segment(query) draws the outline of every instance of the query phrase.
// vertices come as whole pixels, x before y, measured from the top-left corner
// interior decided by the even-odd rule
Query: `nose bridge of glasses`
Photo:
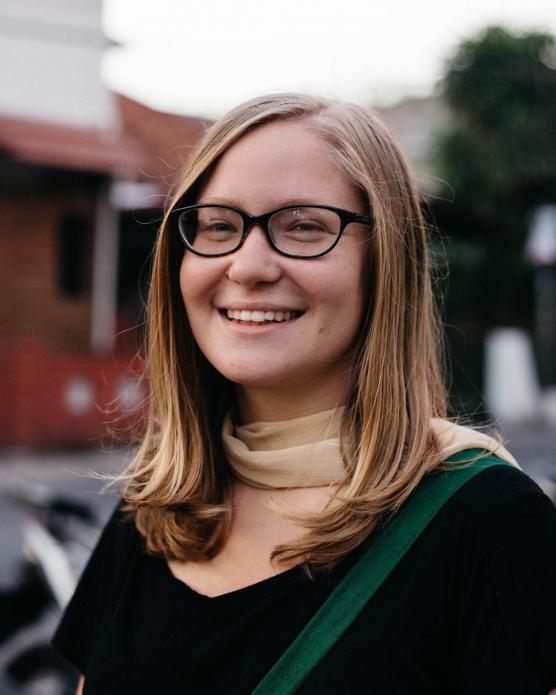
[[[243,216],[246,233],[248,233],[253,228],[257,226],[264,231],[267,227],[270,214],[266,213],[261,215],[252,215],[245,212]]]
[[[260,232],[267,242],[270,242],[269,237],[269,220],[273,213],[267,213],[255,216],[244,213],[244,237],[246,242],[248,237],[254,231],[258,230]]]

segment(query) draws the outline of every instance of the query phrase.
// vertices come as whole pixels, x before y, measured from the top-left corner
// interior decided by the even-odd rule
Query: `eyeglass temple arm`
[[[371,225],[374,223],[374,219],[372,215],[368,215],[357,213],[353,213],[353,217],[350,221],[356,222],[364,224]]]

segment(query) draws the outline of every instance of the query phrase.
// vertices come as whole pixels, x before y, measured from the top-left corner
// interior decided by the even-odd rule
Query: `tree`
[[[478,390],[466,388],[465,381],[480,385],[483,340],[485,332],[493,326],[507,324],[530,327],[533,310],[532,273],[523,253],[529,217],[538,204],[556,201],[556,41],[550,34],[537,32],[514,33],[496,25],[461,43],[447,62],[440,89],[453,114],[452,125],[438,136],[435,148],[436,170],[447,186],[434,208],[437,222],[448,237],[451,272],[445,304],[448,324],[463,326],[463,331],[449,334],[455,361],[462,365],[459,377],[456,363],[455,385],[466,407],[478,402]]]
[[[445,98],[455,114],[455,125],[442,135],[438,144],[437,157],[441,170],[462,200],[477,216],[500,219],[500,214],[512,219],[517,213],[521,219],[538,203],[553,201],[556,196],[556,43],[553,35],[537,32],[514,34],[500,27],[490,27],[475,39],[463,41],[449,60],[441,86]]]

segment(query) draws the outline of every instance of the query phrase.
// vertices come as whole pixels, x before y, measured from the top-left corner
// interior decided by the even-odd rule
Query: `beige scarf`
[[[257,422],[242,426],[234,426],[230,416],[226,417],[223,426],[223,441],[224,451],[236,477],[246,483],[256,487],[268,488],[325,486],[342,480],[345,472],[340,449],[340,431],[343,407],[280,422]],[[441,449],[440,460],[469,448],[479,448],[493,453],[518,468],[517,463],[511,454],[495,439],[472,429],[460,426],[443,419],[432,419],[432,430],[439,439]]]

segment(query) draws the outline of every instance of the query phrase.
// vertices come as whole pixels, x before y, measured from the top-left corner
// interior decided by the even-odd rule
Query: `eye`
[[[288,230],[311,233],[312,232],[327,232],[326,228],[320,223],[316,221],[312,220],[298,220],[300,221],[295,221],[286,229]]]
[[[206,209],[201,211],[195,224],[195,237],[202,237],[205,241],[218,242],[234,237],[240,236],[242,231],[242,219],[235,213],[220,209]]]
[[[334,235],[335,231],[324,221],[319,219],[305,218],[290,219],[287,223],[283,225],[279,232],[282,237],[303,241],[308,243],[319,240],[324,236]]]
[[[308,206],[301,208],[286,209],[276,214],[271,220],[271,230],[275,238],[282,238],[305,243],[319,241],[325,237],[338,235],[339,220],[335,214],[327,209]]]
[[[238,231],[235,226],[228,221],[224,220],[200,220],[198,226],[198,233],[210,232],[231,233],[235,233]]]

